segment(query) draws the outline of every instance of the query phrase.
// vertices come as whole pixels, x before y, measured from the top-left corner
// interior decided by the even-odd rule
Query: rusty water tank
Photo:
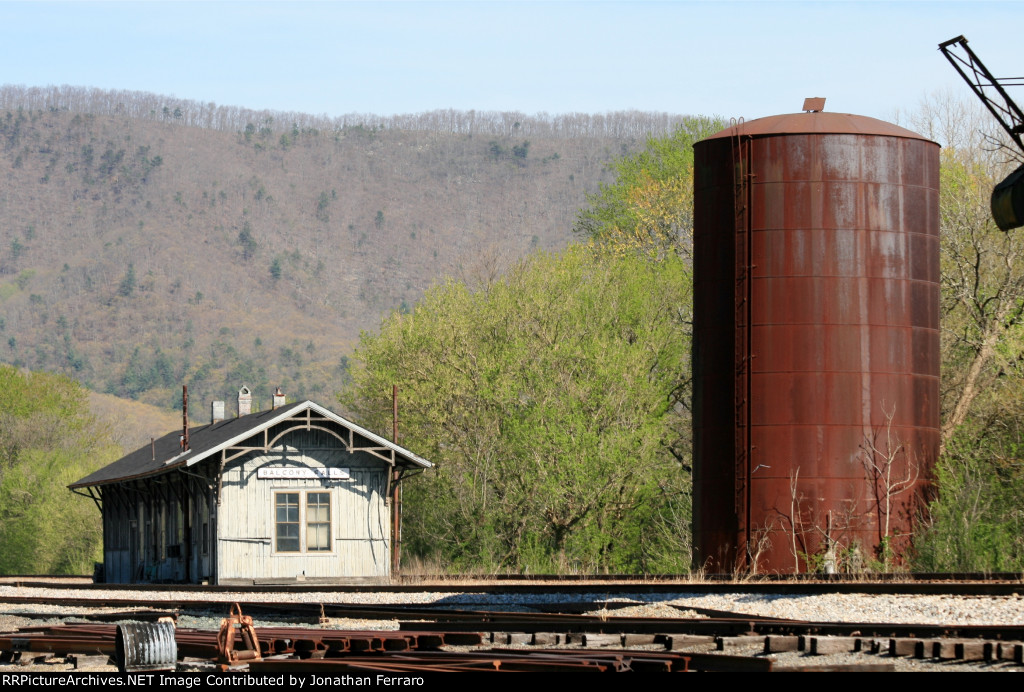
[[[939,365],[939,146],[909,130],[872,118],[830,112],[809,112],[762,118],[734,126],[695,144],[694,259],[694,564],[714,571],[745,570],[786,573],[848,566],[906,550],[917,514],[925,505],[940,439]]]

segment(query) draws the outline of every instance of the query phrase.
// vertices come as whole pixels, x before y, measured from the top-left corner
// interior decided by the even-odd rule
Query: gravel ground
[[[881,622],[950,625],[1024,625],[1024,596],[980,597],[833,594],[829,595],[766,595],[743,593],[706,595],[687,592],[608,597],[595,588],[594,593],[584,595],[553,592],[541,595],[461,593],[424,591],[416,593],[347,593],[335,591],[296,593],[265,592],[259,593],[203,593],[203,600],[229,603],[233,601],[360,604],[364,605],[413,604],[459,606],[476,609],[511,610],[538,603],[623,601],[634,605],[591,612],[615,617],[702,617],[694,613],[681,612],[675,605],[781,618],[827,622]],[[197,599],[195,591],[177,590],[143,592],[82,590],[73,588],[48,589],[0,584],[0,632],[12,632],[19,627],[62,622],[69,612],[86,612],[85,607],[3,603],[5,597],[144,599],[152,608],[159,608],[162,602]],[[781,666],[892,663],[903,671],[1024,671],[1022,667],[1009,664],[943,663],[858,654],[814,656],[795,653],[771,655]],[[397,622],[390,620],[333,619],[328,627],[336,629],[397,629]],[[216,629],[224,612],[182,614],[178,626],[202,629]],[[17,669],[68,670],[61,664],[46,664]],[[53,614],[53,620],[27,619],[24,613]],[[256,627],[290,624],[256,619]],[[733,652],[748,655],[761,654],[756,646],[748,650]]]

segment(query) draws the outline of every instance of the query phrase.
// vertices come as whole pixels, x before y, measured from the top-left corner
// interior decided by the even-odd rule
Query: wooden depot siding
[[[387,577],[389,573],[390,512],[385,503],[388,464],[369,454],[361,452],[350,454],[338,439],[331,435],[314,429],[296,431],[286,434],[269,453],[253,452],[224,466],[220,512],[217,530],[218,581],[273,579],[369,577]],[[306,549],[307,497],[308,492],[327,492],[330,496],[330,551],[312,551]],[[278,551],[276,544],[276,494],[283,492],[299,493],[300,551]],[[315,478],[309,479],[258,478],[260,467],[321,469],[332,468],[349,470],[350,479]]]
[[[209,537],[211,529],[212,480],[202,481],[196,472],[190,476],[175,473],[162,478],[158,485],[148,481],[133,481],[102,487],[101,494],[105,508],[103,515],[104,551],[104,580],[109,583],[132,583],[156,581],[173,581],[196,582],[206,580],[211,576]]]

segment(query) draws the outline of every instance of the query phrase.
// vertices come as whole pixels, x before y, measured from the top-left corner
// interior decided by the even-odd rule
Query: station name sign
[[[257,478],[262,479],[319,479],[342,480],[350,478],[349,468],[320,468],[298,467],[260,467],[257,471]]]

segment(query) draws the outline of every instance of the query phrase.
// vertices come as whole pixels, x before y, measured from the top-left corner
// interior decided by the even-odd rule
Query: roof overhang
[[[201,452],[187,457],[186,466],[192,466],[230,448],[236,447],[254,436],[290,419],[298,419],[296,414],[300,412],[314,412],[326,419],[342,426],[354,433],[373,442],[380,447],[390,451],[409,464],[426,469],[434,466],[431,462],[402,447],[315,403],[307,400],[297,407],[282,411],[280,415],[272,417],[221,443]],[[175,458],[165,463],[170,464],[179,459]],[[355,448],[351,451],[361,451]]]
[[[225,463],[250,452],[275,448],[277,441],[286,433],[301,429],[321,429],[339,438],[350,452],[366,452],[391,465],[424,469],[433,468],[432,463],[409,450],[376,434],[314,402],[306,401],[284,406],[278,410],[261,412],[240,418],[190,429],[190,438],[194,443],[191,450],[177,451],[175,439],[180,433],[171,432],[152,446],[152,459],[147,453],[151,447],[143,448],[69,486],[72,489],[130,481],[162,474],[178,469],[191,467],[206,460],[215,459]],[[272,428],[293,419],[296,425],[269,439],[266,433]],[[329,428],[331,423],[348,431],[348,436],[339,435],[337,431]],[[264,433],[262,445],[244,444]],[[163,449],[163,459],[156,458],[157,443]],[[229,432],[232,427],[238,427],[237,432]],[[175,455],[168,445],[174,445]]]

